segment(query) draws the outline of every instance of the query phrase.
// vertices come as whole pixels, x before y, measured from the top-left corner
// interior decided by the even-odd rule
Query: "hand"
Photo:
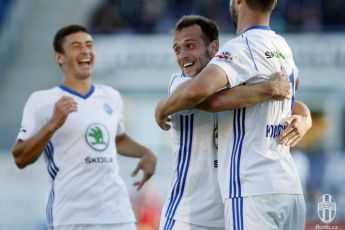
[[[77,111],[77,102],[71,97],[66,96],[62,96],[55,104],[54,108],[54,112],[52,117],[50,121],[56,128],[57,129],[61,127],[65,122],[69,114]]]
[[[272,88],[273,96],[272,95],[273,98],[278,100],[291,99],[292,93],[290,82],[285,71],[281,71],[273,74],[271,80],[270,80]]]
[[[155,118],[156,122],[160,127],[162,129],[166,131],[170,129],[171,127],[169,123],[171,120],[171,119],[168,115],[164,115],[162,114],[162,110],[164,102],[164,100],[163,100],[159,102],[156,108],[155,114]]]
[[[312,124],[310,117],[301,115],[293,115],[287,119],[284,124],[286,127],[281,133],[279,137],[279,144],[284,144],[288,146],[289,144],[292,148],[293,147],[301,140],[307,131],[311,128]]]
[[[139,171],[139,170],[143,170],[144,174],[142,179],[141,181],[137,181],[132,185],[137,186],[137,190],[140,190],[141,188],[150,177],[154,174],[156,166],[156,162],[157,160],[155,156],[152,152],[149,151],[141,157],[141,159],[138,163],[136,169],[133,171],[132,176],[136,176]]]

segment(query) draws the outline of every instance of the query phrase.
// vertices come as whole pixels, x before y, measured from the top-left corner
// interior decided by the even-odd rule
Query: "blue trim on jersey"
[[[252,26],[246,29],[242,34],[250,30],[256,29],[263,30],[271,30],[270,26],[260,25],[256,25]]]
[[[178,160],[177,169],[177,177],[173,188],[171,192],[169,205],[165,214],[167,221],[164,226],[164,230],[168,230],[171,229],[175,222],[173,219],[178,206],[182,198],[184,191],[190,162],[192,146],[193,132],[194,118],[194,114],[190,114],[192,115],[184,116],[180,115],[180,144]],[[180,162],[182,158],[182,163]]]
[[[295,79],[294,72],[292,69],[292,73],[289,75],[289,79],[292,85],[291,88],[292,86],[292,92],[291,107],[291,111],[295,110],[294,109],[295,93]]]
[[[178,76],[179,75],[175,75],[171,81],[169,86],[168,88],[168,92],[170,95],[171,91],[171,87],[174,81]]]
[[[172,230],[174,225],[176,221],[173,219],[167,218],[166,221],[166,223],[164,227],[164,230]],[[167,224],[168,222],[168,226]]]
[[[59,170],[54,161],[53,154],[54,156],[54,147],[51,141],[49,141],[46,146],[44,150],[45,153],[47,157],[47,168],[48,172],[52,179],[52,186],[47,205],[46,209],[46,213],[48,225],[51,229],[53,226],[53,206],[55,197],[54,186],[55,178]]]
[[[232,226],[234,230],[244,230],[243,219],[243,197],[238,197],[240,198],[233,198],[231,199],[232,211],[232,222],[233,226]]]
[[[237,144],[237,133],[236,118],[238,109],[235,109],[233,113],[233,135],[234,137],[232,151],[231,155],[230,168],[230,173],[229,190],[229,197],[231,197],[232,192],[232,188],[233,186],[235,189],[234,183],[232,187],[233,180],[233,171],[234,173],[233,166],[234,158],[236,150],[235,151]]]
[[[240,169],[240,163],[242,150],[242,146],[245,134],[245,120],[246,110],[247,109],[243,108],[242,109],[238,109],[234,110],[233,119],[233,134],[234,138],[231,156],[230,165],[230,169],[229,194],[229,198],[240,197],[241,197],[241,192]]]
[[[182,152],[181,154],[183,147],[183,139],[184,133],[183,116],[180,116],[180,146],[178,156],[177,172],[177,178],[173,187],[172,192],[171,190],[170,200],[167,211],[166,212],[165,216],[167,216],[170,211],[171,207],[172,207],[172,203],[175,199],[175,196],[176,190],[179,191],[179,185],[180,171],[180,167]],[[175,190],[175,194],[174,192]]]
[[[61,85],[60,83],[59,88],[69,93],[84,99],[86,99],[91,96],[95,89],[94,85],[91,85],[91,87],[89,91],[84,95],[81,94],[74,90],[69,88],[66,86],[62,84]]]
[[[240,200],[240,212],[241,218],[240,222],[243,230],[244,230],[244,226],[243,221],[244,217],[243,219],[243,200],[244,202],[243,197],[241,197]]]
[[[53,182],[50,194],[49,195],[48,203],[47,204],[46,211],[47,221],[49,228],[53,228],[54,227],[53,224],[53,206],[55,198],[54,186],[54,182]]]
[[[237,161],[237,185],[239,190],[238,195],[239,196],[241,197],[242,195],[241,191],[240,174],[240,163],[242,150],[242,146],[244,138],[245,132],[245,123],[246,109],[244,108],[242,108],[242,119],[241,123],[242,125],[241,130],[242,128],[242,134],[240,138],[239,149]],[[237,122],[240,122],[240,119],[238,119],[239,121]]]
[[[44,150],[45,153],[47,157],[47,166],[48,172],[52,179],[53,180],[55,179],[56,175],[59,170],[54,161],[53,156],[54,152],[54,148],[53,144],[49,141],[46,146]]]
[[[256,70],[258,71],[258,68],[254,59],[254,58],[251,48],[250,48],[248,39],[246,36],[246,43],[251,55],[252,60],[254,64]]]

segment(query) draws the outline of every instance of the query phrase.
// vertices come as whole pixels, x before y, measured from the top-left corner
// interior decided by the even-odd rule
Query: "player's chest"
[[[106,135],[114,136],[116,131],[117,125],[119,121],[120,117],[120,112],[117,106],[106,101],[92,102],[82,102],[78,102],[78,110],[69,114],[65,122],[61,128],[56,132],[56,136],[63,136],[64,139],[69,137],[73,138],[79,136],[94,136],[94,138],[100,137]]]

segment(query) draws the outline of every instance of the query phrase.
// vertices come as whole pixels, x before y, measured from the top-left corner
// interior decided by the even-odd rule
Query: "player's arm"
[[[279,139],[279,143],[282,144],[289,145],[292,147],[296,145],[303,137],[308,130],[312,127],[312,120],[309,108],[303,103],[299,101],[295,101],[294,105],[294,109],[291,117],[288,118],[285,122],[285,124],[286,128],[282,131],[280,136]]]
[[[15,144],[12,149],[12,153],[16,164],[19,168],[23,168],[30,164],[34,163],[39,157],[43,151],[50,139],[56,131],[58,129],[63,125],[68,115],[72,112],[77,111],[77,104],[72,98],[68,97],[63,97],[55,104],[54,113],[52,117],[37,133],[27,140],[23,140],[19,139]]]
[[[156,166],[156,161],[157,161],[156,157],[152,151],[144,146],[139,144],[126,134],[124,133],[117,136],[115,140],[118,153],[124,156],[130,157],[141,158],[132,174],[133,177],[140,171],[138,170],[143,170],[144,174],[142,180],[138,181],[133,184],[139,190],[150,177],[154,174]]]
[[[257,103],[261,102],[270,98],[281,99],[289,99],[291,95],[290,82],[286,76],[285,72],[277,72],[272,76],[271,80],[260,83],[248,85],[242,85],[231,88],[228,88],[220,91],[207,98],[207,99],[195,107],[209,112],[216,112],[239,108],[250,106]]]
[[[229,84],[228,79],[225,72],[221,68],[214,64],[210,64],[205,67],[199,74],[192,79],[178,86],[173,93],[163,100],[159,102],[156,108],[155,118],[157,123],[162,129],[167,130],[171,127],[168,123],[168,116],[175,112],[187,109],[192,108],[204,100],[208,97]]]

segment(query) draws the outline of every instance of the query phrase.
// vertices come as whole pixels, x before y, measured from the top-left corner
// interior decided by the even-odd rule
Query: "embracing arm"
[[[290,94],[290,83],[289,81],[283,72],[278,72],[274,74],[272,79],[264,82],[250,85],[243,85],[237,86],[233,88],[227,89],[222,90],[209,97],[198,105],[197,104],[196,108],[210,112],[216,112],[239,108],[250,106],[257,103],[261,102],[270,98],[281,99],[289,99],[291,95]]]
[[[118,153],[123,156],[130,157],[141,158],[135,169],[132,174],[132,176],[134,176],[140,171],[138,170],[143,170],[144,174],[144,175],[141,181],[138,181],[133,184],[139,190],[150,177],[154,174],[156,166],[156,161],[157,161],[156,157],[153,152],[144,146],[139,144],[126,134],[122,134],[118,136],[117,136],[115,140]]]
[[[279,143],[282,144],[289,145],[292,147],[296,145],[303,137],[308,130],[312,127],[312,120],[309,108],[303,103],[299,101],[295,101],[294,105],[294,109],[291,117],[288,118],[285,122],[285,124],[286,128],[282,131],[280,136],[279,139]]]
[[[199,74],[192,79],[184,83],[177,87],[171,95],[165,99],[159,102],[156,108],[156,114],[155,112],[156,121],[161,128],[167,131],[170,127],[167,123],[168,116],[175,112],[180,111],[186,109],[192,108],[201,102],[214,93],[228,85],[228,80],[226,75],[224,71],[219,67],[215,65],[211,64],[203,69]]]

